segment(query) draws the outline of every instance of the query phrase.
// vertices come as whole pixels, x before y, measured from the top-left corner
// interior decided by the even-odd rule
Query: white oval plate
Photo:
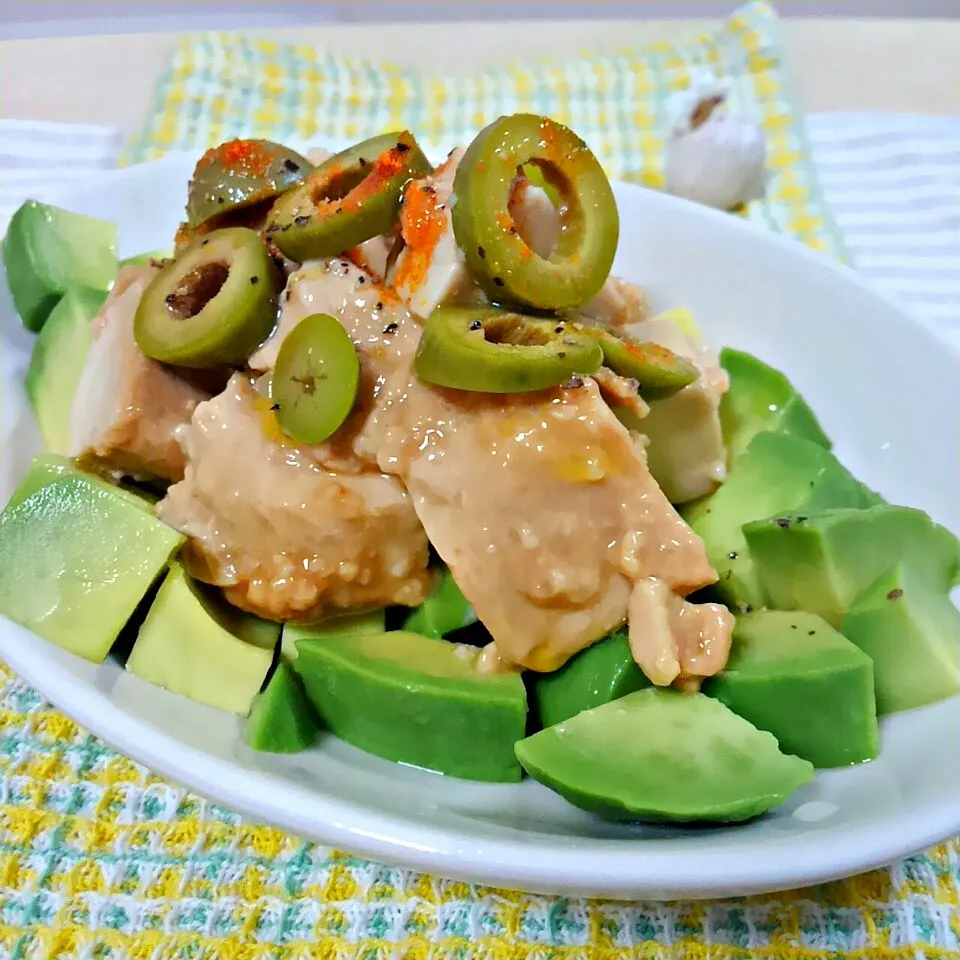
[[[290,757],[254,753],[242,744],[236,718],[186,701],[127,675],[114,664],[91,665],[0,619],[0,656],[51,702],[124,753],[173,779],[250,816],[351,852],[467,881],[559,894],[635,898],[714,897],[768,891],[832,879],[889,862],[960,831],[960,698],[885,721],[882,757],[859,768],[821,774],[780,809],[748,825],[713,829],[616,826],[582,813],[534,782],[504,786],[456,781],[378,760],[329,737],[311,751]],[[645,284],[657,309],[684,303],[693,308],[711,342],[745,348],[788,373],[818,413],[845,464],[892,501],[922,508],[954,531],[960,531],[960,437],[956,355],[847,270],[789,241],[768,235],[726,215],[632,186],[619,185],[621,237],[615,272]],[[123,256],[167,246],[179,221],[194,157],[175,157],[111,173],[59,197],[59,204],[119,223]],[[7,301],[3,302],[0,398],[4,436],[0,497],[4,500],[39,444],[23,401],[22,376],[30,343]]]

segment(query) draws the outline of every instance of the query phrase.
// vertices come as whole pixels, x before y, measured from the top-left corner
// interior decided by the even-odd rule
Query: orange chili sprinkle
[[[244,168],[245,172],[252,176],[261,176],[265,174],[274,158],[270,153],[262,140],[235,139],[223,143],[206,151],[197,166],[205,167],[218,162],[231,169]]]
[[[395,287],[416,290],[424,283],[433,253],[448,225],[432,186],[421,181],[413,181],[405,189],[401,221],[401,232],[407,247],[399,263],[394,283]]]

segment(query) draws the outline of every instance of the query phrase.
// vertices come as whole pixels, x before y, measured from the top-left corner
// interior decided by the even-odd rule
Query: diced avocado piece
[[[713,590],[731,609],[746,611],[763,605],[763,598],[741,528],[744,523],[784,511],[810,512],[837,507],[865,507],[875,503],[875,496],[849,473],[829,451],[810,441],[784,434],[762,432],[757,434],[734,464],[725,483],[712,495],[683,510],[684,517],[704,542],[711,563],[717,571],[719,579]]]
[[[702,340],[702,331],[691,310],[686,307],[679,306],[664,311],[656,315],[654,319],[671,323],[687,337],[694,340]]]
[[[281,659],[263,691],[255,696],[249,716],[243,727],[244,740],[251,748],[259,751],[275,753],[295,753],[307,748],[315,741],[319,730],[318,720],[303,690],[299,678]]]
[[[156,250],[150,252],[139,254],[120,261],[119,267],[148,265],[153,261],[160,261],[172,257],[172,251],[168,250],[164,251],[160,250]]]
[[[960,693],[960,614],[940,584],[933,584],[907,563],[901,562],[883,575],[854,600],[842,623],[841,632],[872,659],[874,666],[877,711],[882,715],[926,705]]]
[[[874,673],[872,660],[819,617],[805,612],[760,611],[737,618],[730,655],[723,671],[703,684],[703,693],[716,698],[758,728],[774,734],[782,750],[806,760],[820,768],[838,767],[874,759],[879,752],[879,733],[874,692]]]
[[[116,494],[141,509],[150,512],[157,498],[151,498],[147,493],[112,484],[98,475],[81,471],[71,459],[60,454],[42,453],[35,457],[26,475],[14,491],[7,505],[8,509],[16,505],[40,489],[62,476],[73,475],[83,476],[89,483],[96,485]]]
[[[281,654],[290,664],[298,657],[298,641],[318,639],[322,640],[355,635],[367,635],[383,633],[385,629],[385,610],[380,609],[360,613],[339,615],[311,624],[288,622],[283,625],[282,631]]]
[[[34,458],[27,473],[15,489],[8,502],[5,509],[9,510],[58,478],[68,475],[80,474],[80,472],[71,459],[62,455],[49,453],[41,453]]]
[[[73,402],[91,340],[90,323],[105,300],[106,292],[72,286],[54,307],[35,342],[26,376],[26,390],[35,414],[46,448],[52,452],[66,454],[70,447],[69,419]]]
[[[443,567],[437,575],[426,601],[408,615],[403,625],[403,630],[439,639],[456,630],[469,626],[477,621],[477,617],[472,607],[463,594],[448,568]]]
[[[401,631],[380,634],[298,641],[299,657],[293,662],[323,726],[355,746],[382,757],[464,779],[501,782],[519,781],[523,775],[514,753],[514,743],[525,735],[526,693],[520,674],[487,674],[476,672],[478,649]]]
[[[628,641],[627,630],[623,628],[578,653],[555,672],[539,675],[534,682],[533,691],[534,710],[541,727],[547,727],[564,721],[586,710],[597,707],[649,686],[649,681],[634,660]]]
[[[82,286],[105,291],[110,288],[117,270],[117,229],[115,224],[71,212],[28,199],[12,216],[3,246],[3,257],[7,280],[17,310],[26,329],[38,332],[56,304],[71,286]]]
[[[807,761],[781,753],[773,735],[759,730],[716,700],[701,694],[687,694],[663,688],[648,688],[580,714],[517,743],[516,752],[525,771],[576,806],[609,818],[661,822],[709,821],[729,822],[746,820],[775,807],[812,778],[813,768]]]
[[[243,716],[249,713],[254,699],[262,688],[273,659],[273,650],[244,641],[228,627],[221,613],[195,585],[179,563],[173,563],[141,627],[126,666],[127,671],[138,677],[191,700]]]
[[[743,529],[767,606],[782,610],[804,610],[817,614],[838,630],[856,597],[868,588],[899,559],[935,588],[946,594],[956,582],[960,564],[960,545],[952,533],[933,522],[925,512],[911,508],[882,505],[863,510],[840,509],[808,514],[787,513],[746,524]]]
[[[762,431],[781,433],[807,440],[829,450],[831,443],[813,412],[783,373],[769,366],[750,354],[725,347],[720,354],[721,365],[729,375],[729,388],[722,399],[720,409],[721,425],[731,464],[746,448],[755,435]]]
[[[102,661],[141,599],[185,538],[106,484],[77,473],[58,476],[0,514],[0,613],[69,651],[94,662]]]

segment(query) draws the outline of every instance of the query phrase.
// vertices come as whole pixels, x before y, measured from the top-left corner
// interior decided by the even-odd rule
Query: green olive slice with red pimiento
[[[266,226],[268,235],[286,256],[297,261],[335,256],[374,237],[388,233],[397,223],[404,185],[411,179],[425,175],[432,168],[409,131],[402,131],[371,138],[332,157],[316,168],[301,186],[281,197],[273,207]]]
[[[638,381],[638,391],[643,399],[648,401],[667,398],[694,382],[700,375],[699,367],[662,345],[652,342],[640,342],[625,333],[616,334],[605,328],[589,326],[578,326],[579,330],[595,339],[602,348],[604,365],[620,376]]]
[[[243,363],[270,332],[276,323],[278,294],[282,287],[282,280],[261,238],[253,231],[243,228],[224,228],[199,238],[159,271],[145,290],[137,309],[134,321],[135,338],[143,353],[156,360],[175,365],[200,368]]]
[[[311,444],[322,443],[334,434],[348,417],[355,403],[358,387],[360,366],[356,348],[343,326],[332,315],[314,314],[303,318],[286,337],[280,347],[270,385],[270,396],[280,428],[295,441]]]
[[[191,230],[231,212],[275,198],[301,182],[314,168],[305,157],[275,142],[261,139],[234,139],[221,144],[205,152],[196,165],[189,188],[187,204],[187,223]]]
[[[579,374],[586,375],[594,372],[601,366],[603,355],[599,342],[562,320],[544,319],[489,307],[471,308],[441,307],[432,312],[425,324],[414,363],[415,371],[421,380],[435,385],[470,391],[492,393],[518,393],[546,389],[560,385]]]
[[[570,309],[589,301],[600,289],[610,273],[618,242],[619,222],[615,197],[602,167],[584,142],[565,126],[537,115],[519,114],[499,118],[481,131],[466,151],[457,168],[454,185],[456,200],[450,211],[454,233],[469,269],[493,301],[546,310]],[[516,177],[531,166],[537,167],[544,181],[559,194],[560,237],[550,257],[539,257],[519,233],[510,210],[511,189]]]

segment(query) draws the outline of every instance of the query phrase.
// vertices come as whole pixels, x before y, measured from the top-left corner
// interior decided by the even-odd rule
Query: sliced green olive
[[[135,315],[134,330],[138,346],[148,356],[161,362],[188,367],[210,367],[244,362],[270,332],[276,323],[278,294],[282,286],[282,280],[262,240],[253,230],[235,227],[218,230],[199,238],[160,270],[145,290]]]
[[[542,309],[557,310],[575,307],[588,301],[599,291],[610,272],[618,243],[619,227],[617,207],[611,187],[602,167],[584,142],[565,126],[537,115],[519,114],[498,119],[481,131],[466,151],[457,169],[454,186],[456,201],[451,210],[454,233],[471,272],[494,301]],[[509,207],[512,184],[517,176],[531,165],[538,168],[544,181],[559,194],[560,238],[553,253],[547,258],[539,257],[519,234]]]
[[[665,399],[692,383],[701,375],[697,366],[662,345],[652,342],[640,342],[625,334],[619,335],[601,327],[583,326],[577,328],[597,340],[603,350],[603,364],[620,376],[636,380],[638,384],[638,391],[645,400]]]
[[[308,259],[335,256],[376,236],[388,233],[397,222],[404,185],[411,179],[430,172],[430,165],[411,134],[404,131],[374,137],[332,157],[319,166],[301,186],[281,197],[274,206],[268,219],[267,232],[284,255],[301,262]]]
[[[193,229],[224,214],[274,198],[300,183],[313,169],[313,165],[303,156],[273,141],[258,139],[235,139],[208,150],[197,163],[189,188],[187,204],[188,226]]]
[[[436,385],[471,391],[493,393],[514,393],[541,390],[562,384],[577,374],[587,375],[596,371],[602,363],[602,349],[597,341],[562,320],[543,319],[489,307],[442,308],[435,309],[426,322],[415,359],[415,371],[420,379]]]
[[[302,319],[285,338],[279,350],[270,386],[270,393],[279,426],[288,436],[299,442],[312,444],[321,443],[333,435],[348,417],[356,400],[360,366],[356,348],[343,326],[332,315],[314,314]]]

